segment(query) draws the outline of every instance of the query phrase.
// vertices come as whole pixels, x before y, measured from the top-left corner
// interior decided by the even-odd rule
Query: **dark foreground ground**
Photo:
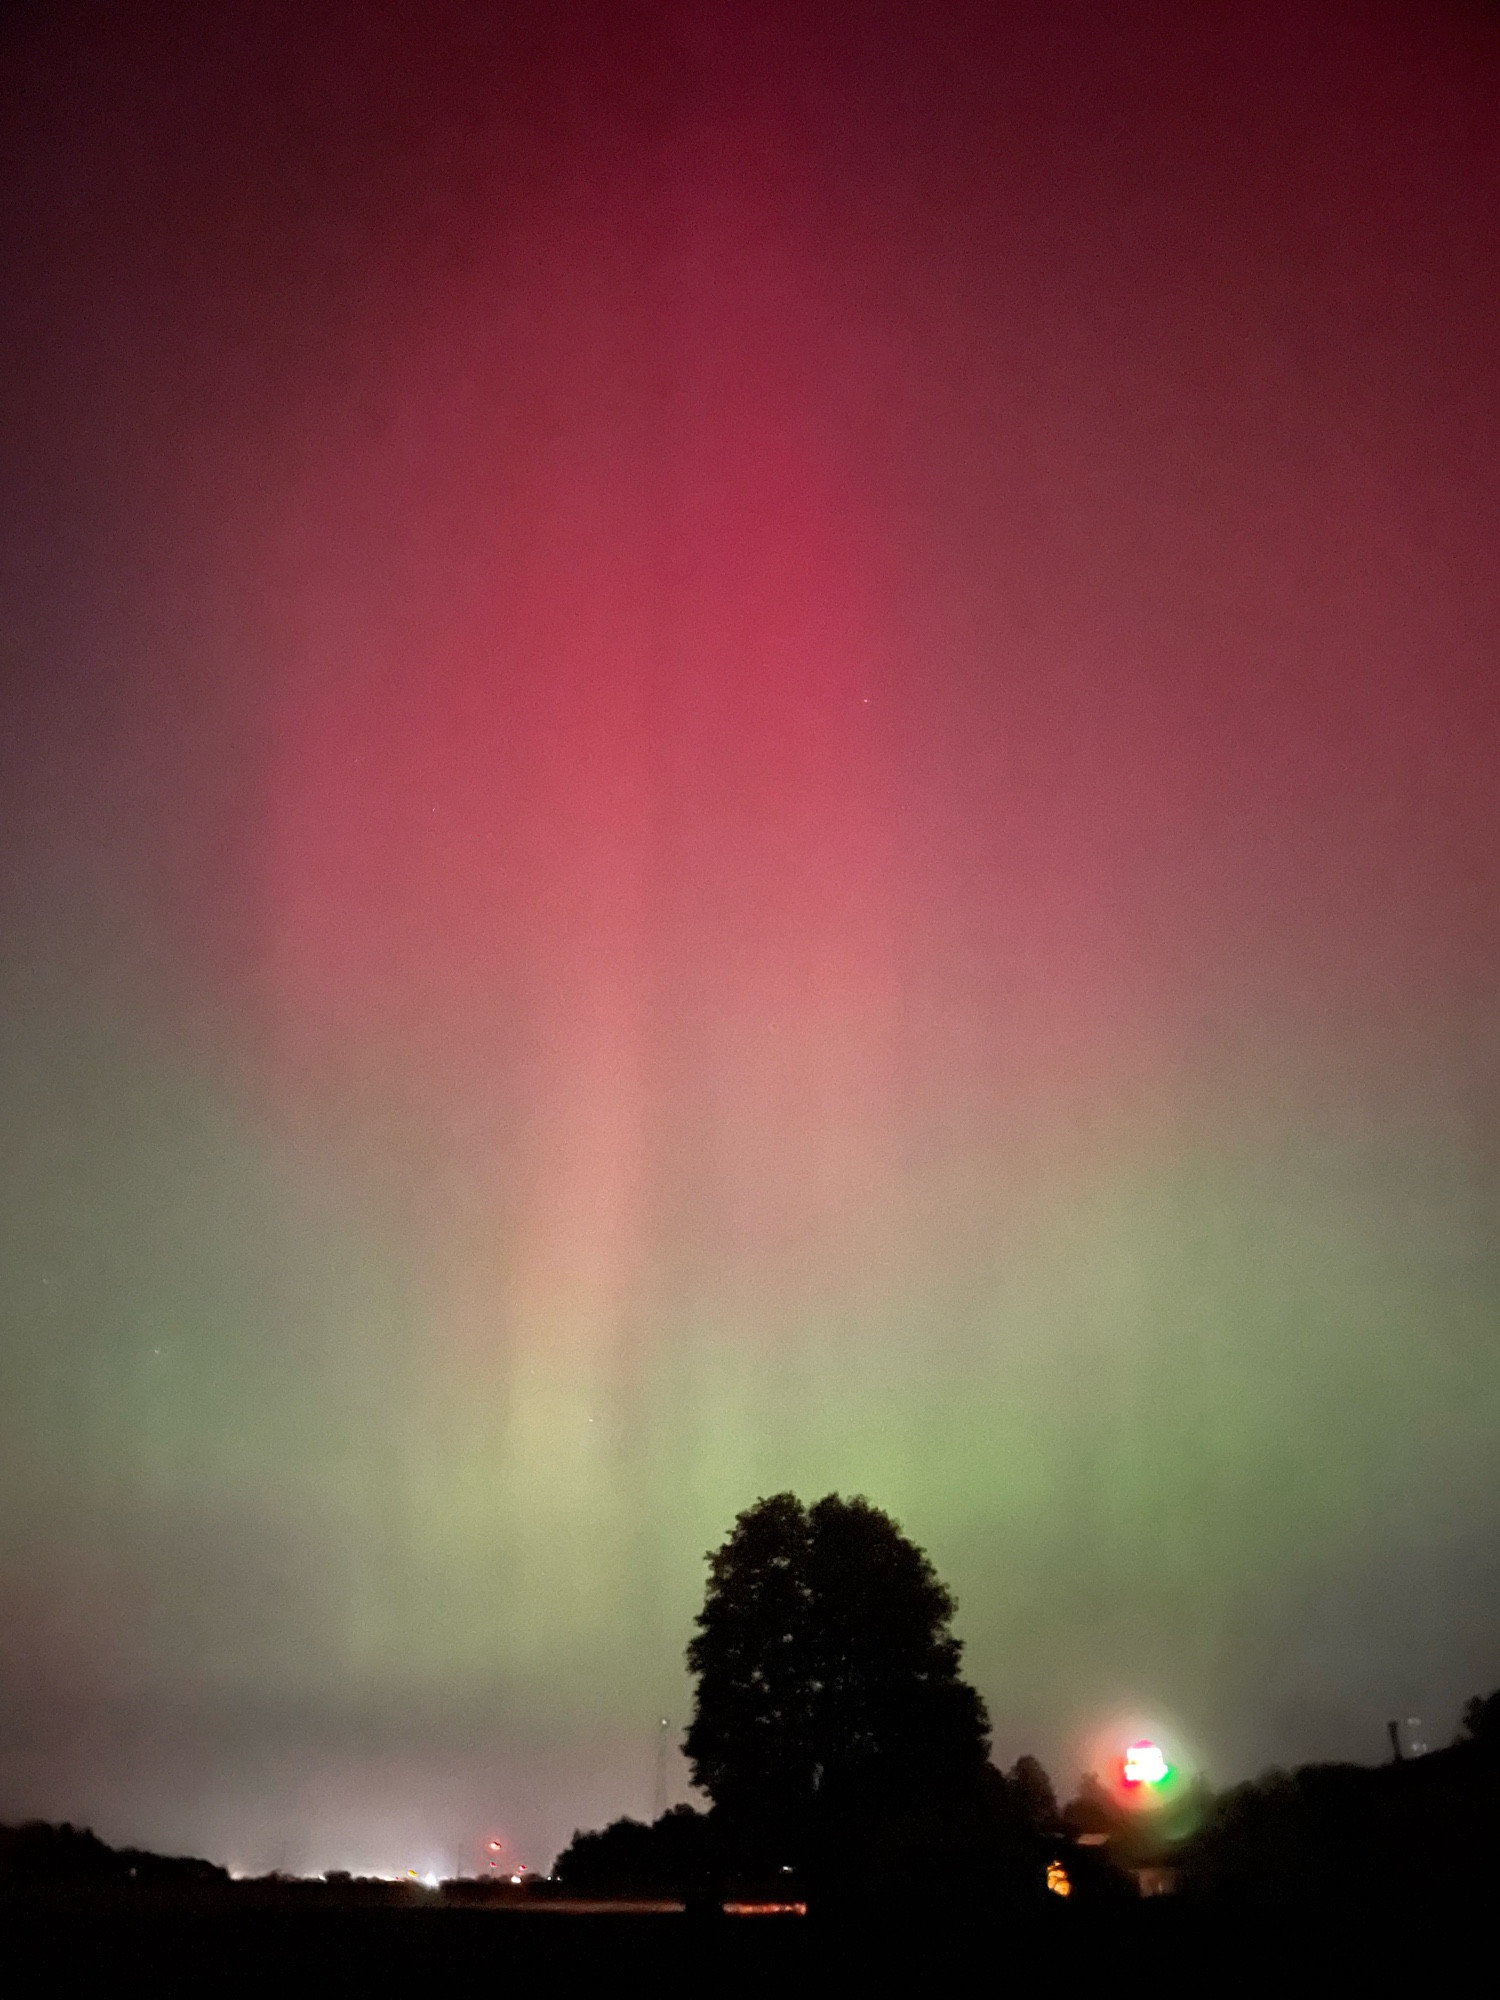
[[[722,1918],[676,1915],[575,1915],[450,1909],[260,1911],[11,1907],[0,1911],[0,1985],[7,1994],[83,1991],[102,1995],[234,1992],[348,1994],[551,1994],[563,1992],[759,1995],[910,1993],[914,1999],[1005,1992],[1356,1993],[1395,1990],[1425,1995],[1469,1990],[1447,1966],[1493,1931],[1497,1912],[1452,1908],[1213,1910],[1161,1900],[1106,1912],[1058,1906],[1011,1920],[929,1915],[917,1904],[857,1921],[786,1917]]]

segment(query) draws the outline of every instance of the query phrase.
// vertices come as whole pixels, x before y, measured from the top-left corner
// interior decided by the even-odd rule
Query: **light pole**
[[[665,1814],[667,1807],[667,1756],[671,1723],[669,1718],[661,1717],[659,1721],[656,1752],[652,1818],[654,1822]]]

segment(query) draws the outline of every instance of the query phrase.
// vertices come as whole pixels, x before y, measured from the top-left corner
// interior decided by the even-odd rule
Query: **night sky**
[[[1219,1782],[1316,1755],[1379,1759],[1391,1715],[1446,1740],[1463,1697],[1500,1684],[1500,12],[1458,0],[1052,0],[178,4],[81,1],[12,12],[0,62],[4,253],[0,799],[0,1820],[38,1814],[248,1867],[477,1868],[489,1837],[542,1865],[576,1825],[652,1809],[658,1717],[687,1720],[682,1655],[710,1547],[760,1493],[860,1491],[895,1514],[948,1579],[1002,1760],[1035,1750],[1068,1786],[1116,1717],[1146,1718]]]

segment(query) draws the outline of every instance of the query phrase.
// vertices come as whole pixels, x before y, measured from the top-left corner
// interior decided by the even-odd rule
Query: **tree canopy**
[[[982,1698],[960,1676],[961,1643],[950,1631],[955,1605],[924,1552],[868,1500],[829,1495],[808,1507],[790,1492],[762,1499],[740,1515],[724,1544],[710,1556],[709,1587],[687,1658],[697,1683],[694,1715],[684,1744],[696,1781],[720,1813],[752,1837],[800,1852],[820,1830],[847,1843],[850,1828],[873,1818],[893,1827],[979,1797],[988,1768],[988,1718]]]

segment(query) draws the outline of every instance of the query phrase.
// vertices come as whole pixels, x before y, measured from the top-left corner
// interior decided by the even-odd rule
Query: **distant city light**
[[[1125,1784],[1131,1786],[1146,1785],[1155,1787],[1162,1784],[1171,1776],[1171,1767],[1159,1745],[1148,1740],[1143,1740],[1129,1746],[1124,1755],[1123,1778]]]

